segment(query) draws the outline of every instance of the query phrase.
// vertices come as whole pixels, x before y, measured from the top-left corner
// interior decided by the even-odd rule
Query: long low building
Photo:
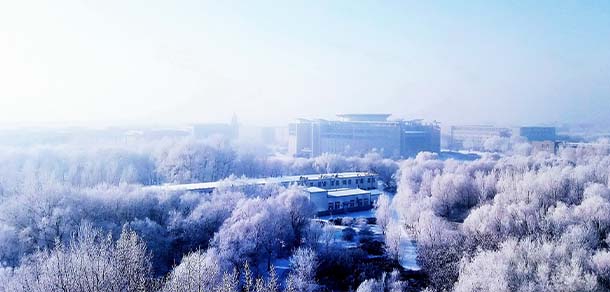
[[[262,178],[250,178],[230,180],[225,180],[213,182],[182,184],[168,184],[146,187],[149,189],[172,191],[189,191],[207,193],[211,193],[217,188],[223,186],[235,187],[244,186],[251,186],[273,184],[278,184],[287,187],[293,185],[297,185],[307,187],[316,187],[324,189],[339,189],[339,188],[368,190],[377,189],[379,179],[376,174],[369,172],[340,172],[342,173],[319,174],[313,174],[293,176],[286,176]]]
[[[304,187],[311,201],[315,207],[317,215],[324,215],[342,213],[361,210],[371,209],[377,201],[381,192],[377,187],[381,185],[377,174],[369,172],[340,172],[342,173],[319,174],[314,174],[294,176],[287,176],[251,179],[229,179],[221,181],[200,183],[182,184],[169,184],[145,187],[145,189],[154,190],[185,192],[211,193],[216,189],[222,187],[238,187],[261,186],[269,184],[277,184],[286,187],[296,185]]]

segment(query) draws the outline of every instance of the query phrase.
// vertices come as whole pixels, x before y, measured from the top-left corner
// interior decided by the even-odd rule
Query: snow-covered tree
[[[223,274],[219,260],[214,252],[208,252],[196,251],[185,256],[182,260],[180,264],[173,269],[163,287],[163,291],[168,292],[179,292],[198,291],[196,292],[212,291],[221,285],[223,280]]]
[[[128,229],[124,229],[118,241],[114,242],[110,236],[105,236],[99,231],[94,229],[88,224],[83,224],[80,228],[77,235],[65,246],[58,241],[53,250],[36,253],[15,270],[9,281],[0,284],[7,291],[140,291],[145,291],[154,287],[152,284],[150,258],[146,249],[145,245],[137,235]]]
[[[375,207],[375,213],[376,221],[377,225],[381,228],[383,234],[385,234],[389,224],[392,219],[392,211],[390,207],[391,201],[388,195],[383,194],[379,196],[379,197]]]
[[[287,279],[287,291],[297,291],[308,292],[315,291],[317,286],[315,278],[315,274],[318,263],[315,251],[309,248],[298,248],[291,257],[290,260],[291,271]]]

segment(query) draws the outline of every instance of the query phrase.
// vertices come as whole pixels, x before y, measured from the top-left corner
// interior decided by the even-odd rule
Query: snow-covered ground
[[[417,246],[415,241],[403,230],[401,238],[399,264],[407,270],[412,270],[416,271],[421,269],[417,262]],[[332,244],[341,246],[344,248],[357,248],[358,236],[355,237],[353,241],[346,241],[342,239],[342,231],[348,227],[345,226],[335,225],[331,225],[336,232]],[[318,219],[328,222],[328,220],[345,217],[360,218],[371,218],[376,216],[374,210],[367,210],[365,211],[361,211],[349,213],[334,215],[323,216]],[[371,224],[369,226],[375,237],[382,237],[382,233],[379,226]],[[358,232],[358,228],[354,226],[353,229]]]
[[[338,246],[345,249],[354,248],[358,247],[357,243],[359,242],[359,238],[358,233],[360,230],[358,227],[354,226],[351,227],[353,229],[356,233],[352,241],[345,241],[342,237],[344,229],[351,228],[347,226],[338,225],[334,225],[326,220],[323,219],[323,221],[327,222],[334,232],[332,242],[330,242],[331,245]],[[319,243],[325,244],[323,240]],[[371,227],[374,225],[367,225]],[[370,230],[374,232],[372,228]]]
[[[288,275],[291,269],[290,266],[290,262],[289,258],[280,258],[273,260],[273,265],[276,271],[277,276],[280,280],[284,280]],[[265,276],[267,276],[267,272],[265,272]]]
[[[402,267],[407,270],[411,270],[416,271],[420,270],[421,268],[418,264],[416,259],[417,257],[417,247],[416,242],[412,240],[408,237],[406,233],[403,233],[400,246],[400,255],[399,262]]]

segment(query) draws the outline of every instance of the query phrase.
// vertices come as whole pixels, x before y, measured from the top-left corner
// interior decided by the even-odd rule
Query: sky
[[[332,118],[336,113],[392,113],[396,118],[436,120],[444,124],[495,124],[610,123],[610,1],[210,1],[112,1],[0,1],[0,124],[145,124],[229,122],[234,112],[242,123],[261,125],[283,125],[298,117]]]

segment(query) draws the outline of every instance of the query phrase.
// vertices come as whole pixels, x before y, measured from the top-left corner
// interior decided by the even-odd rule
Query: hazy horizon
[[[0,42],[7,45],[0,47],[0,79],[0,124],[59,124],[72,125],[177,124],[211,122],[229,122],[234,112],[244,124],[281,125],[298,117],[333,118],[336,113],[391,113],[395,118],[436,120],[445,124],[541,124],[610,122],[610,3],[594,1],[517,3],[476,1],[465,3],[442,1],[435,4],[412,2],[322,2],[278,3],[263,1],[238,3],[186,1],[179,4],[160,1],[98,2],[68,1],[41,3],[21,1],[0,4]]]

